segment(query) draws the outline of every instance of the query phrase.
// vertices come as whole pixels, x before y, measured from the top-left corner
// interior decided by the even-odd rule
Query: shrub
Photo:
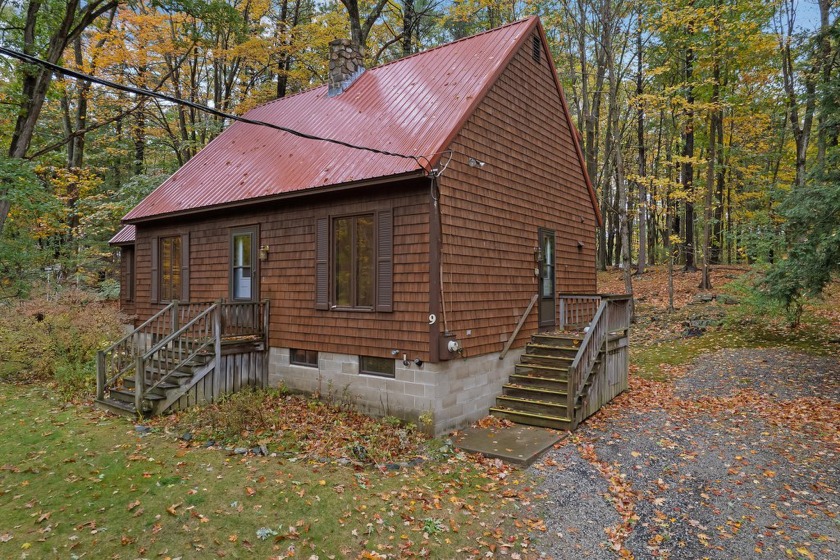
[[[41,297],[6,305],[0,314],[0,363],[12,364],[0,371],[4,379],[12,382],[33,381],[52,382],[58,385],[61,394],[71,399],[90,394],[95,384],[95,354],[121,335],[122,329],[121,316],[113,304],[101,301],[97,296],[81,290],[71,289],[62,292],[51,298]]]

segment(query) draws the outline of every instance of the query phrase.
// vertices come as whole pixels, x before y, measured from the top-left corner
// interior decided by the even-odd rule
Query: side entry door
[[[538,232],[539,244],[538,264],[539,268],[538,291],[539,319],[539,326],[541,330],[550,330],[556,327],[556,311],[555,260],[556,256],[555,249],[555,232],[552,230],[540,228]]]
[[[231,236],[230,263],[230,300],[235,301],[259,301],[258,245],[259,233],[256,226],[233,229]]]

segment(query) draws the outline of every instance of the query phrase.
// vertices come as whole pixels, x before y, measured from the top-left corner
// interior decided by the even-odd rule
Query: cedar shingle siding
[[[469,356],[500,351],[538,287],[534,256],[539,227],[556,230],[557,293],[596,293],[595,252],[595,214],[572,140],[573,131],[566,119],[548,61],[534,62],[532,42],[527,40],[453,142],[454,159],[441,179],[443,289],[449,329],[457,334]],[[514,347],[521,347],[529,335],[537,330],[537,312],[534,308]],[[468,167],[468,156],[487,163],[482,169]],[[578,241],[583,242],[583,249],[578,251]]]
[[[271,299],[270,346],[384,357],[391,357],[390,350],[394,348],[428,359],[428,179],[396,183],[383,188],[367,187],[364,192],[318,196],[252,209],[229,211],[211,218],[190,220],[168,225],[140,224],[137,228],[137,311],[143,319],[161,307],[151,303],[151,238],[189,233],[190,297],[193,302],[229,298],[230,236],[233,229],[259,223],[259,246],[269,245],[268,259],[260,263],[260,299]],[[393,312],[317,310],[315,298],[315,267],[316,223],[328,216],[392,211],[393,231]]]

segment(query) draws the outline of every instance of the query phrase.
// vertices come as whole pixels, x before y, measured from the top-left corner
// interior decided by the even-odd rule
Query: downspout
[[[438,363],[440,359],[440,332],[442,287],[441,248],[442,240],[440,206],[439,201],[440,193],[438,182],[439,171],[435,169],[430,172],[429,225],[429,329],[430,363]]]

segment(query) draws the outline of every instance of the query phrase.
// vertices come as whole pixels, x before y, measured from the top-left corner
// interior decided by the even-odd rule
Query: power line
[[[7,47],[0,46],[0,54],[28,63],[40,66],[65,76],[97,84],[117,90],[154,98],[189,107],[219,117],[249,124],[266,127],[291,134],[295,136],[316,141],[321,141],[334,144],[353,149],[360,150],[382,155],[414,160],[420,168],[425,168],[420,162],[421,156],[408,155],[355,144],[331,138],[317,136],[274,124],[226,113],[210,107],[147,89],[120,84],[70,69]]]

